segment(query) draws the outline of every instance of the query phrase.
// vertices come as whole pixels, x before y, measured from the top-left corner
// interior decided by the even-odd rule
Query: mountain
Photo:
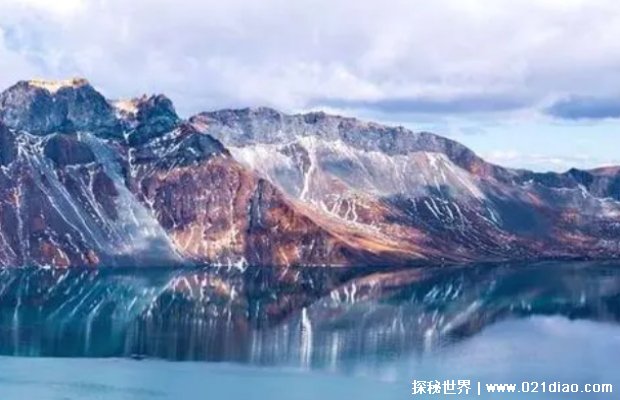
[[[196,264],[288,266],[293,265],[419,265],[431,263],[554,258],[616,258],[620,252],[620,171],[615,168],[542,174],[499,167],[485,162],[464,146],[439,136],[319,113],[289,115],[265,108],[207,112],[185,120],[178,116],[171,100],[161,95],[114,101],[105,98],[83,78],[64,81],[22,81],[0,94],[0,266],[51,265],[56,267]]]
[[[114,107],[84,79],[72,79],[65,81],[22,81],[0,94],[0,117],[5,124],[12,128],[26,131],[31,134],[42,136],[52,133],[69,133],[77,131],[88,131],[110,136],[119,135],[123,132],[115,115]]]
[[[272,184],[235,160],[219,141],[200,132],[177,116],[171,102],[163,96],[144,97],[125,101],[100,101],[103,97],[82,79],[63,82],[20,82],[0,95],[2,166],[0,173],[0,266],[36,265],[71,266],[106,265],[162,265],[205,262],[228,265],[338,265],[361,264],[391,259],[368,249],[362,237],[347,237],[347,230],[314,221],[309,212],[286,196]],[[55,105],[45,109],[41,104]]]
[[[196,128],[222,141],[238,161],[260,173],[293,198],[306,204],[315,212],[354,229],[384,236],[401,248],[414,248],[426,258],[459,261],[490,259],[565,257],[616,257],[618,253],[620,176],[617,169],[587,171],[571,170],[564,174],[544,174],[507,169],[487,163],[459,143],[425,132],[412,132],[400,127],[391,127],[320,113],[288,115],[266,108],[205,112],[190,119]]]

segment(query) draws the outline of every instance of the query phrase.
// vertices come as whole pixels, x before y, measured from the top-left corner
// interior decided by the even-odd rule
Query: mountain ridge
[[[317,112],[289,115],[266,107],[204,112],[186,119],[179,117],[171,100],[161,94],[127,100],[108,100],[82,78],[58,82],[22,81],[0,93],[0,266],[45,265],[64,267],[94,265],[207,263],[221,265],[260,265],[282,267],[296,265],[394,265],[555,258],[616,258],[620,253],[620,171],[614,167],[588,171],[572,169],[563,173],[539,173],[491,165],[462,144],[438,135]]]

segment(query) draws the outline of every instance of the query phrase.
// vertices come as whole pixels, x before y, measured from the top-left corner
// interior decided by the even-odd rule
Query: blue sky
[[[439,133],[463,142],[487,159],[504,165],[542,170],[564,170],[572,166],[583,168],[620,163],[620,4],[615,0],[439,0],[428,2],[405,0],[200,0],[3,0],[0,4],[0,85],[6,88],[20,79],[85,77],[110,98],[132,97],[144,93],[164,93],[173,99],[180,113],[186,116],[196,112],[227,107],[270,106],[289,112],[319,109]]]

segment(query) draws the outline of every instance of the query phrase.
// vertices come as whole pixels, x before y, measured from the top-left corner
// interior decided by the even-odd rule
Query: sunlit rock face
[[[22,81],[0,95],[0,266],[94,266],[211,264],[245,266],[375,266],[549,258],[615,258],[620,252],[620,177],[617,167],[591,171],[572,170],[562,174],[542,174],[506,169],[484,162],[466,147],[439,136],[319,113],[289,115],[265,108],[206,112],[186,120],[178,116],[170,99],[160,94],[125,100],[108,100],[82,78],[65,81]]]
[[[0,191],[4,199],[1,219],[0,266],[49,266],[59,267],[149,265],[153,266],[194,264],[287,266],[294,265],[359,265],[394,262],[407,263],[418,256],[396,248],[391,254],[383,254],[387,246],[369,235],[350,235],[346,228],[313,218],[312,213],[269,182],[235,160],[221,142],[178,117],[170,100],[164,96],[147,96],[125,101],[107,101],[83,79],[64,82],[22,82],[4,92],[0,109],[1,172]]]
[[[201,113],[190,120],[196,128],[221,140],[237,160],[256,171],[293,198],[305,204],[316,213],[361,232],[370,232],[404,248],[408,248],[426,258],[459,261],[549,257],[614,257],[618,255],[619,214],[617,169],[586,171],[571,170],[564,174],[543,174],[502,168],[485,162],[464,146],[439,136],[319,113],[289,115],[270,109],[258,108]]]
[[[219,141],[197,131],[190,125],[182,124],[178,128],[159,138],[144,145],[132,147],[129,154],[130,187],[142,202],[148,205],[160,225],[165,229],[178,251],[189,259],[227,265],[264,265],[268,266],[342,264],[365,264],[373,257],[365,258],[366,249],[353,247],[313,221],[303,210],[288,200],[282,192],[233,159]]]
[[[176,360],[232,361],[265,364],[284,364],[305,367],[339,368],[352,360],[378,361],[430,352],[474,335],[497,322],[540,315],[614,323],[620,320],[620,279],[618,265],[589,263],[548,263],[535,265],[493,265],[428,269],[287,269],[249,268],[244,271],[218,268],[196,269],[101,269],[81,270],[5,269],[0,274],[0,354],[29,356],[154,357]]]
[[[118,101],[113,103],[119,114],[128,124],[127,141],[129,145],[134,146],[144,144],[157,137],[169,132],[178,126],[181,120],[178,116],[170,99],[162,95],[144,96],[143,97],[126,101]]]

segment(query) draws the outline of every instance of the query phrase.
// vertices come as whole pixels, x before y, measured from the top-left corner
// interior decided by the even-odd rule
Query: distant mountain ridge
[[[48,265],[62,267],[200,263],[278,266],[406,265],[431,263],[556,258],[616,258],[620,253],[620,171],[614,168],[586,171],[573,169],[561,174],[508,169],[488,163],[461,144],[437,135],[320,113],[289,115],[267,108],[207,111],[185,120],[178,116],[170,99],[161,95],[118,101],[107,100],[84,79],[62,81],[22,81],[0,94],[0,266]]]

